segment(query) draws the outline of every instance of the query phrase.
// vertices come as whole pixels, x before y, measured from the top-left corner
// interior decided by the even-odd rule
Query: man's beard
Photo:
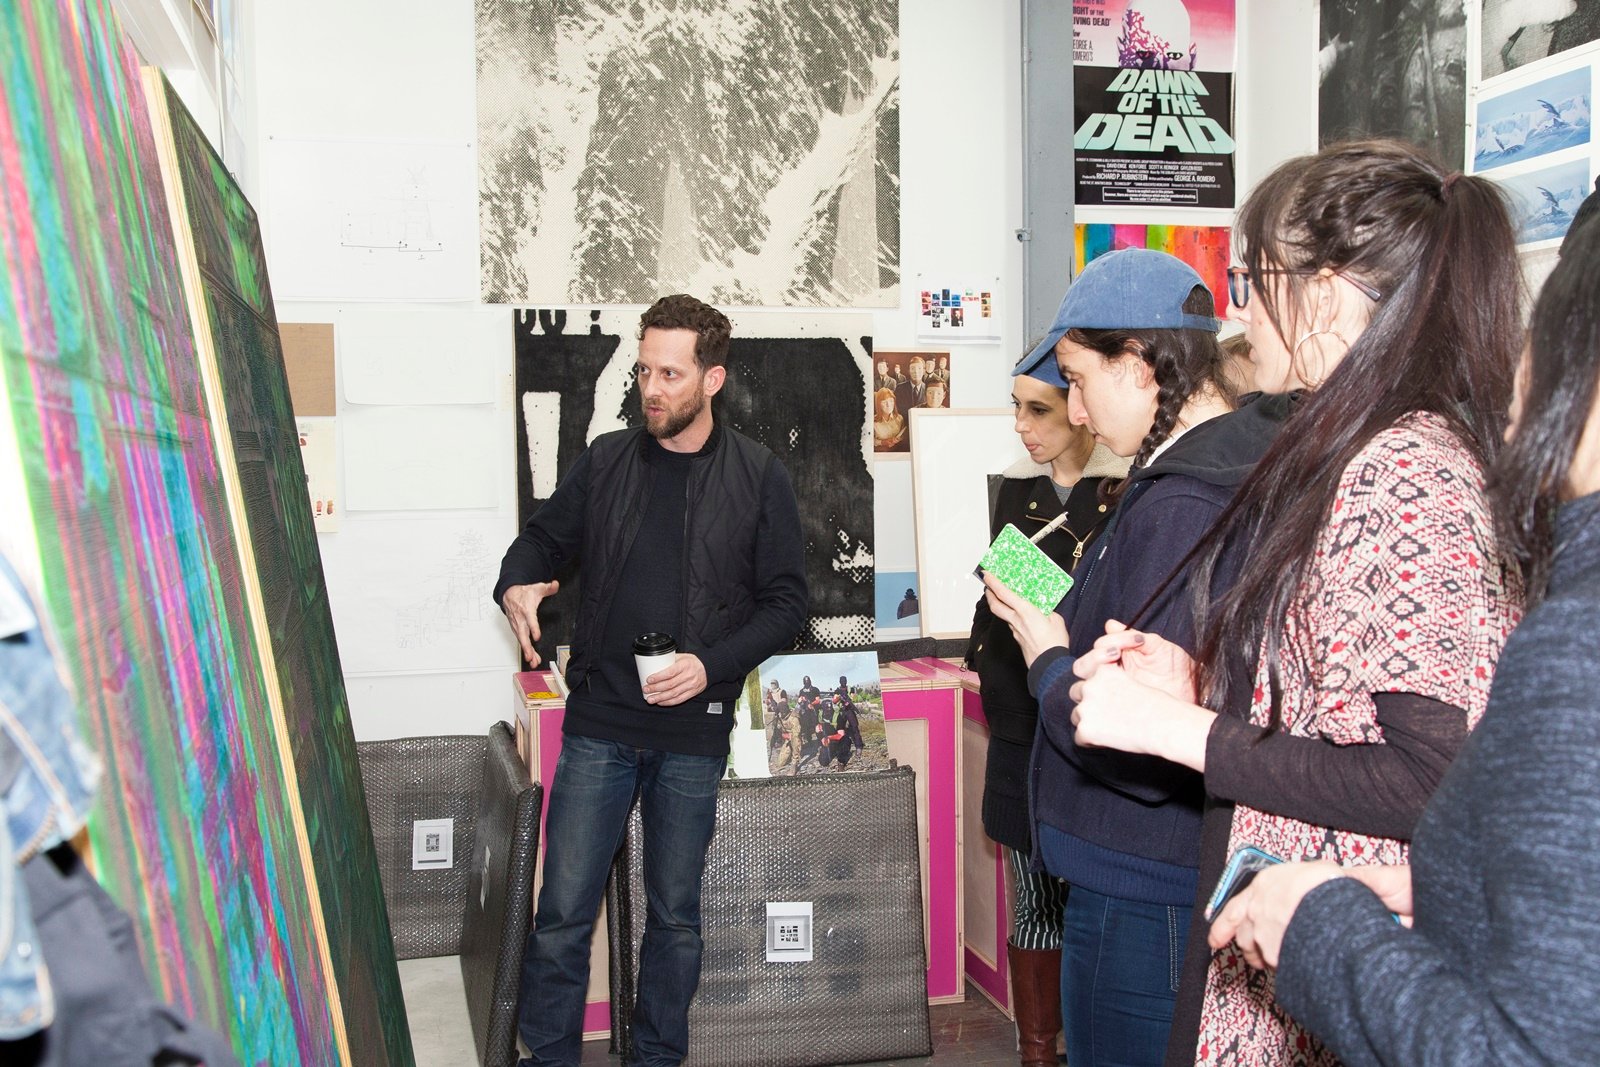
[[[664,440],[674,438],[691,424],[705,408],[706,398],[703,392],[697,392],[692,400],[685,401],[681,406],[675,409],[668,406],[663,414],[653,422],[648,410],[644,410],[647,432],[659,440]]]

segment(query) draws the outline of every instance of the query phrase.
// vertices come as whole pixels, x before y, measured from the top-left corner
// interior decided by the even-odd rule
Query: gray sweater
[[[1336,879],[1307,894],[1286,932],[1276,986],[1278,1001],[1349,1065],[1566,1065],[1600,1063],[1600,647],[1600,499],[1600,493],[1564,505],[1557,524],[1557,550],[1547,599],[1527,616],[1505,647],[1485,717],[1444,779],[1418,825],[1412,855],[1414,930],[1398,927],[1372,893],[1350,879]]]

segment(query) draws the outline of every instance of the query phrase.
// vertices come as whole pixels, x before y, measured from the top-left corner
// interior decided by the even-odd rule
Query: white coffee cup
[[[676,659],[676,642],[672,636],[662,633],[646,633],[636,637],[633,645],[634,657],[641,688],[645,685],[649,677],[673,665]]]

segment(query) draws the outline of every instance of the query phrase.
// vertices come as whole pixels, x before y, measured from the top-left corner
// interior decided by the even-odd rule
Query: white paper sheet
[[[351,707],[351,720],[357,741],[439,734],[484,735],[493,723],[509,718],[505,695],[511,668],[497,668],[484,670],[352,675],[347,670],[346,685]]]
[[[313,515],[315,531],[320,534],[337,532],[344,505],[338,483],[338,420],[334,417],[297,417],[296,423]]]
[[[498,507],[503,457],[498,447],[497,410],[491,405],[399,407],[348,406],[341,417],[345,467],[345,499],[351,511],[384,511],[485,509]]]
[[[343,398],[350,403],[376,405],[490,404],[496,400],[494,368],[508,366],[512,358],[512,337],[503,308],[398,305],[369,305],[344,308],[338,313]]]
[[[503,617],[490,598],[504,551],[517,532],[510,517],[373,519],[348,517],[338,537],[322,540],[321,547],[342,666],[347,674],[515,668],[518,662],[515,642]]]
[[[470,300],[477,296],[476,200],[473,152],[469,143],[418,143],[340,140],[299,140],[272,138],[267,145],[264,213],[267,257],[275,292],[281,300]]]
[[[984,588],[972,573],[989,542],[987,476],[1001,471],[1026,454],[1016,434],[1014,413],[1003,409],[914,409],[911,414],[913,487],[922,636],[965,639],[970,633],[973,607]]]

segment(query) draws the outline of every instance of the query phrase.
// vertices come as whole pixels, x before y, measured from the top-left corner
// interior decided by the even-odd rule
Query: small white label
[[[453,862],[453,818],[428,820],[416,820],[413,824],[413,869],[449,869]]]
[[[708,702],[707,711],[710,714],[723,714],[723,702]]]
[[[813,906],[811,902],[766,902],[766,958],[768,962],[807,962],[813,960]]]

